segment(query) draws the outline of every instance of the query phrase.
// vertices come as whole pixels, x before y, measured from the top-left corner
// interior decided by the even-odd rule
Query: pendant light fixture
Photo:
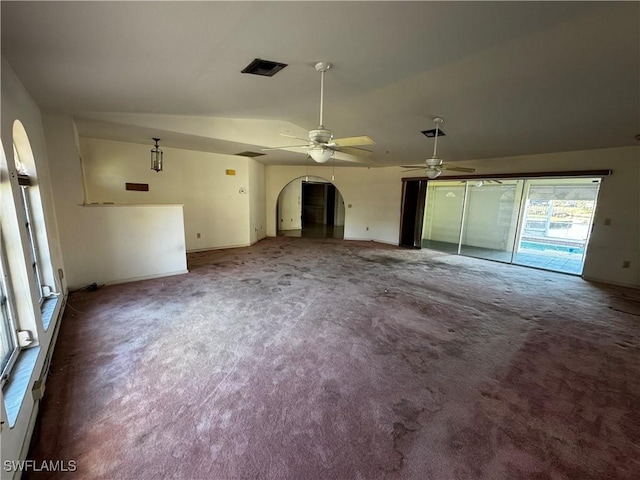
[[[158,138],[152,138],[155,142],[155,147],[151,151],[151,169],[157,172],[157,173],[163,170],[163,151],[159,147],[158,141],[159,143],[160,139]]]

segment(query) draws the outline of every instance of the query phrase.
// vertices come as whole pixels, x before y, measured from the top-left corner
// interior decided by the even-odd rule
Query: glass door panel
[[[423,232],[422,247],[454,254],[458,254],[460,231],[465,193],[465,182],[439,181],[428,183]]]
[[[516,264],[530,266],[568,273],[581,274],[584,262],[584,257],[590,233],[600,183],[599,179],[550,179],[528,181],[528,193],[525,204],[521,231],[513,261]]]
[[[523,182],[519,180],[492,181],[488,180],[476,180],[468,182],[468,191],[461,238],[460,254],[480,258],[504,262],[511,262],[513,249],[517,233],[518,219]]]

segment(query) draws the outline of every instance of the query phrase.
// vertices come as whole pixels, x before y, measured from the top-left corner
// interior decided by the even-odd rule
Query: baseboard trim
[[[367,238],[349,237],[344,237],[344,240],[349,241],[367,241],[377,243],[385,244],[394,246],[398,246],[398,242],[393,242],[376,239]]]
[[[252,245],[250,243],[246,243],[244,244],[227,245],[223,246],[211,247],[199,249],[193,249],[185,251],[188,253],[194,253],[210,251],[227,249],[238,248],[247,247]]]
[[[636,289],[640,289],[640,285],[632,284],[628,284],[620,282],[614,282],[583,275],[581,278],[586,281],[600,284],[617,286],[622,287]]]
[[[169,272],[156,274],[137,277],[133,277],[124,279],[116,280],[105,282],[105,285],[114,285],[133,282],[153,279],[184,274],[189,273],[188,268],[184,270],[175,271]]]

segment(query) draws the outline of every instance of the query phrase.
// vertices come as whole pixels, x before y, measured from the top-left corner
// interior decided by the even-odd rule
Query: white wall
[[[378,168],[354,167],[335,167],[335,181],[330,182],[332,166],[266,166],[266,203],[267,235],[276,236],[275,212],[278,196],[284,187],[295,178],[307,176],[317,176],[330,183],[334,184],[341,194],[345,202],[344,239],[357,239],[374,240],[387,243],[398,244],[399,236],[401,189],[402,170],[398,167]]]
[[[246,157],[224,155],[165,147],[160,146],[164,152],[164,171],[157,173],[150,169],[150,145],[87,138],[81,137],[80,143],[89,203],[142,204],[184,204],[184,214],[186,246],[188,251],[248,245],[264,237],[264,209],[255,202],[262,202],[264,186],[264,166]],[[149,184],[149,192],[131,191],[125,190],[125,182]],[[226,175],[226,169],[235,170],[235,175]]]
[[[68,226],[67,234],[73,238],[73,254],[66,255],[70,289],[80,288],[95,282],[99,285],[118,283],[184,273],[187,272],[183,213],[181,205],[154,205],[120,206],[111,205],[81,206],[76,205],[66,209],[66,213],[74,217],[74,222]]]
[[[38,187],[46,230],[51,269],[57,274],[58,269],[64,269],[51,186],[49,162],[44,140],[41,112],[3,57],[1,84],[1,135],[4,154],[0,166],[0,186],[2,205],[0,216],[3,227],[13,231],[3,231],[3,241],[7,251],[11,276],[17,283],[13,285],[13,298],[17,303],[21,324],[36,333],[40,348],[32,374],[28,381],[29,386],[42,376],[45,361],[54,343],[60,316],[55,312],[48,329],[44,331],[39,305],[33,295],[34,279],[29,276],[25,263],[24,253],[28,247],[24,231],[13,229],[17,216],[15,208],[19,208],[17,180],[12,145],[13,122],[17,119],[21,121],[28,135],[37,172]],[[39,403],[33,399],[29,388],[14,426],[8,429],[4,423],[1,435],[1,460],[16,460],[25,457]],[[0,403],[0,416],[3,422],[7,421],[4,401]],[[62,293],[66,295],[67,285],[66,278],[58,281]],[[10,478],[11,474],[1,469],[2,478]]]
[[[338,189],[335,189],[335,203],[334,226],[344,226],[345,218],[345,208],[346,208],[344,200]]]
[[[279,224],[277,228],[282,231],[302,229],[302,223],[301,219],[302,213],[302,178],[298,178],[287,184],[281,192],[278,199],[278,208],[279,216],[278,220]]]
[[[69,288],[74,289],[83,287],[91,283],[106,284],[169,275],[186,272],[186,255],[184,237],[184,224],[181,205],[153,205],[124,208],[115,206],[93,207],[83,205],[84,189],[82,173],[73,121],[69,115],[45,114],[43,118],[45,133],[52,171],[52,181]]]
[[[250,241],[252,245],[266,236],[266,221],[264,204],[265,192],[265,166],[262,164],[250,159],[248,160],[249,174],[249,185],[250,219]]]

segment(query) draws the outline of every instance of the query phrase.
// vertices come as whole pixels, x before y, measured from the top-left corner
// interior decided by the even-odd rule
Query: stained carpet
[[[29,478],[153,479],[637,479],[640,471],[640,291],[588,283],[576,277],[433,252],[409,250],[370,242],[280,237],[265,239],[253,247],[189,254],[189,274],[74,293],[69,299],[49,377],[30,457],[37,460],[76,460],[78,471],[62,474],[31,474]]]

